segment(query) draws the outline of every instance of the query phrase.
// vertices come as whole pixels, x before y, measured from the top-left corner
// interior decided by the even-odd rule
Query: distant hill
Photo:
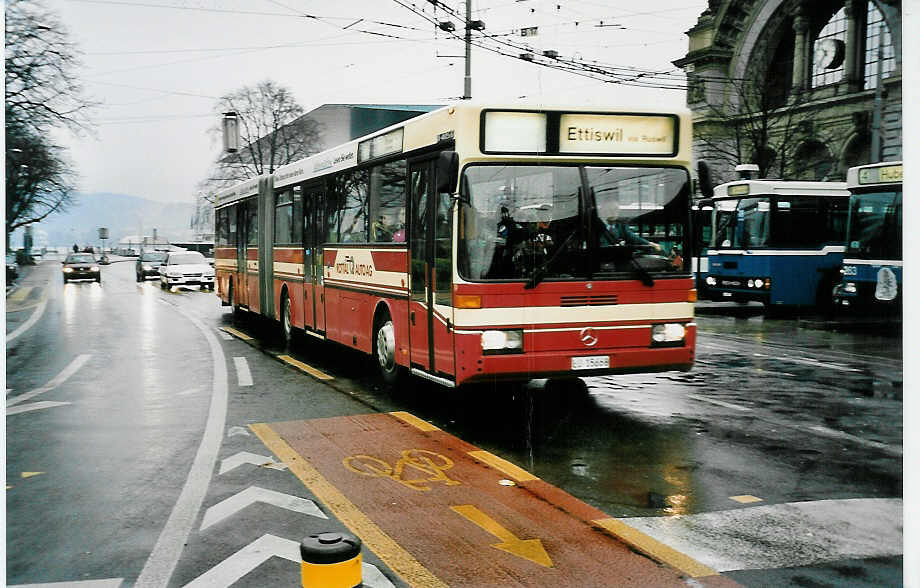
[[[98,229],[103,226],[109,229],[109,238],[106,244],[115,244],[123,237],[131,235],[151,235],[156,227],[158,237],[174,241],[190,240],[194,234],[190,226],[195,207],[194,202],[160,202],[129,195],[108,193],[76,194],[74,205],[65,212],[54,215],[34,226],[35,247],[48,246],[71,246],[75,241],[82,246],[86,244],[99,244]],[[13,242],[18,245],[21,241],[21,230]]]

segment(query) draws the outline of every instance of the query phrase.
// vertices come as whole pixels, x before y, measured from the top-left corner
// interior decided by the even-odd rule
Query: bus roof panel
[[[773,195],[788,196],[806,195],[811,196],[849,196],[845,182],[790,181],[782,180],[740,180],[719,185],[714,188],[714,198],[730,198]]]

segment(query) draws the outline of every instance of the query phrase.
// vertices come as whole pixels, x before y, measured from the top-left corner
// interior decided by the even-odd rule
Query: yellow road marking
[[[463,505],[459,506],[450,506],[451,509],[489,533],[499,539],[502,542],[491,546],[546,567],[553,567],[553,563],[539,539],[520,539],[493,519],[481,511],[475,505]]]
[[[246,341],[252,340],[252,337],[249,336],[242,332],[237,330],[230,327],[221,327],[221,331],[222,330],[243,340]]]
[[[21,478],[28,478],[44,474],[46,472],[22,472],[21,474]]]
[[[404,411],[396,411],[388,413],[413,426],[424,432],[433,431],[441,430],[432,424],[419,418],[412,414]]]
[[[319,473],[307,460],[302,457],[265,423],[249,424],[250,428],[274,454],[279,457],[315,496],[321,500],[335,516],[353,532],[392,570],[413,588],[448,588],[447,584],[435,576],[353,504],[334,486]]]
[[[333,380],[334,377],[323,372],[287,355],[279,355],[278,358],[290,365],[299,369],[320,380]]]
[[[519,482],[538,480],[538,477],[508,461],[501,458],[487,451],[479,451],[467,452],[470,456],[500,471],[510,477]]]
[[[708,576],[719,575],[717,571],[666,545],[616,519],[609,518],[592,521],[593,523],[601,527],[643,553],[656,560],[681,571],[694,578]]]
[[[745,504],[750,503],[759,502],[763,500],[755,496],[749,495],[739,495],[730,497],[734,501]]]
[[[33,289],[33,287],[29,286],[25,286],[20,288],[15,292],[9,296],[8,301],[16,303],[21,302],[26,299]]]

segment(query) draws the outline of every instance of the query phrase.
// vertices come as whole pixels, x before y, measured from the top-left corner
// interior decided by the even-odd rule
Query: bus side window
[[[370,229],[370,242],[401,242],[405,240],[406,191],[405,187],[406,163],[403,159],[378,166],[371,169],[369,192],[369,218],[374,219]]]

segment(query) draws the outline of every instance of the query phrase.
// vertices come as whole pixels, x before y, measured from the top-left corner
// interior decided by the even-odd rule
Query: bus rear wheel
[[[381,377],[387,385],[396,384],[404,374],[404,368],[397,363],[396,356],[395,328],[390,317],[386,315],[376,323],[374,335],[374,355],[376,359]]]

